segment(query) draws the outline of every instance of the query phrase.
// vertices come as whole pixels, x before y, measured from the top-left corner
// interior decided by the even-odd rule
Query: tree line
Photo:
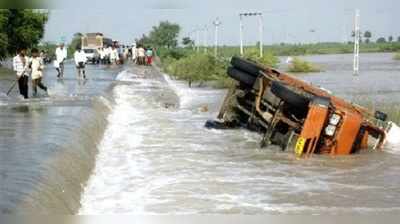
[[[48,20],[48,13],[40,10],[30,9],[0,9],[0,60],[1,60],[11,55],[15,55],[17,50],[22,47],[25,48],[31,48],[37,45],[44,35],[45,25]]]
[[[395,41],[394,35],[393,37],[392,35],[388,37],[380,37],[376,39],[376,43],[387,43],[396,42],[394,41],[400,42],[400,37],[399,35]],[[368,31],[362,32],[360,32],[360,41],[363,42],[367,43],[371,43],[371,39],[373,36],[372,32],[367,30]],[[355,32],[353,31],[351,36],[353,37],[355,36]]]

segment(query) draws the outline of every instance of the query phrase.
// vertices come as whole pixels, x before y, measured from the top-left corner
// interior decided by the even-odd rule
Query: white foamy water
[[[400,143],[400,127],[398,126],[394,123],[392,123],[391,129],[389,131],[387,137],[387,142],[390,144],[395,145],[399,145]]]
[[[167,82],[146,79],[143,75],[123,72],[116,79],[124,83],[115,87],[113,91],[115,101],[108,119],[109,123],[100,146],[95,168],[82,194],[80,214],[222,214],[305,213],[385,212],[400,211],[400,192],[397,187],[400,183],[397,166],[390,166],[397,161],[395,153],[385,157],[381,154],[358,155],[337,159],[316,156],[309,160],[296,160],[292,154],[272,149],[259,149],[258,144],[261,137],[257,134],[242,130],[208,130],[203,128],[204,122],[215,117],[224,95],[224,91],[201,89],[189,89],[184,82],[177,82],[165,77]],[[157,101],[169,85],[180,98],[180,109],[166,109]],[[211,111],[204,113],[200,112],[199,107],[207,104]],[[385,164],[384,172],[380,172],[382,164]]]

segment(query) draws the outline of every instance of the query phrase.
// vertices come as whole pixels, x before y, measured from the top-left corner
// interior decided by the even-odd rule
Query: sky
[[[222,23],[219,29],[219,44],[224,45],[236,45],[240,44],[239,29],[239,13],[248,12],[262,12],[264,25],[263,42],[267,44],[286,42],[295,43],[318,42],[340,42],[349,41],[353,25],[354,11],[358,8],[361,14],[361,30],[371,30],[374,39],[393,35],[396,39],[400,34],[400,27],[397,23],[400,19],[400,1],[396,0],[282,0],[196,0],[110,0],[59,0],[51,4],[50,18],[46,28],[44,41],[60,42],[65,37],[66,41],[70,41],[74,33],[101,32],[106,36],[125,43],[132,43],[134,39],[151,30],[154,25],[166,20],[179,24],[182,28],[180,37],[192,35],[192,38],[196,38],[192,30],[208,28],[208,32],[200,32],[201,43],[206,39],[211,46],[214,41],[214,27],[212,23],[217,17]],[[255,44],[259,39],[257,18],[248,17],[243,20],[244,28],[243,35],[245,44]]]

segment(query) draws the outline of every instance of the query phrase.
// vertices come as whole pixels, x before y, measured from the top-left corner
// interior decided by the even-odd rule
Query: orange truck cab
[[[374,113],[360,106],[356,105],[334,96],[324,90],[289,75],[281,73],[275,70],[235,56],[231,62],[231,66],[228,70],[228,75],[237,81],[237,85],[228,92],[218,117],[222,121],[207,121],[206,126],[211,128],[220,127],[245,127],[263,134],[262,147],[272,144],[280,145],[283,150],[291,150],[299,157],[309,157],[314,154],[347,155],[369,148],[378,149],[382,148],[386,138],[386,133],[388,126],[387,115],[378,111]]]

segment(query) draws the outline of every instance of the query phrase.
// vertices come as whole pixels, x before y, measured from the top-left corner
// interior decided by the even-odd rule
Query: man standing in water
[[[21,95],[26,99],[28,98],[28,85],[29,77],[28,73],[29,65],[29,60],[27,56],[26,55],[26,49],[24,48],[20,48],[17,55],[13,59],[13,69],[16,73],[19,90]]]
[[[67,57],[67,49],[65,48],[63,43],[61,43],[57,48],[55,53],[56,55],[56,63],[58,64],[58,68],[57,66],[56,69],[58,73],[57,77],[59,78],[63,78],[64,72],[64,62]]]
[[[78,74],[78,80],[82,79],[83,76],[83,79],[86,79],[85,69],[85,65],[87,61],[87,58],[85,54],[81,49],[82,48],[78,47],[77,48],[74,54],[74,59],[76,66]]]
[[[116,65],[118,63],[119,59],[119,55],[118,51],[115,46],[116,45],[112,45],[111,51],[110,54],[110,62],[112,65]]]
[[[45,91],[47,95],[47,87],[43,85],[42,81],[44,65],[43,59],[40,57],[39,56],[39,50],[35,48],[31,50],[31,52],[32,56],[30,64],[31,66],[31,74],[32,82],[33,96],[36,97],[37,95],[37,87],[38,87]]]

